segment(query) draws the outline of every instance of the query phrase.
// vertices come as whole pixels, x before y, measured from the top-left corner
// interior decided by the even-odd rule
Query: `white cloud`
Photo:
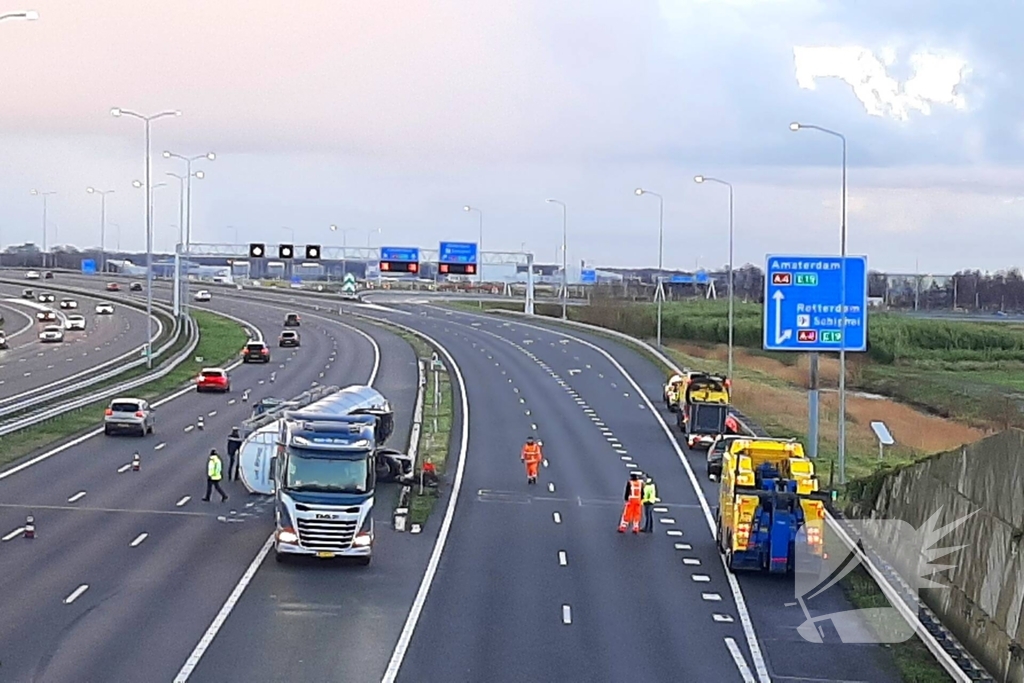
[[[880,58],[867,48],[854,46],[836,47],[815,47],[797,46],[793,48],[797,83],[801,88],[815,90],[818,78],[837,78],[848,83],[869,114],[876,116],[888,116],[900,120],[907,120],[911,112],[916,110],[925,115],[931,114],[932,105],[948,105],[960,110],[966,108],[966,99],[958,90],[970,71],[964,58],[953,54],[919,51],[909,56],[914,75],[902,84],[889,73],[888,67],[896,64],[896,53],[892,48],[884,48]]]

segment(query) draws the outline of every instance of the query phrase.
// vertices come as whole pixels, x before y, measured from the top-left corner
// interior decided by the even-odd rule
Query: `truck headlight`
[[[353,547],[369,547],[372,543],[372,537],[369,533],[363,532],[356,536],[353,541]]]
[[[284,543],[293,544],[297,543],[299,539],[297,535],[293,530],[289,529],[284,529],[279,532],[277,537],[280,542]]]

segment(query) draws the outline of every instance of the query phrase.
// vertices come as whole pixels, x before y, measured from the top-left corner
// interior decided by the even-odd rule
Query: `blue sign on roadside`
[[[581,269],[581,279],[580,277],[581,284],[597,284],[597,271],[594,269]]]
[[[439,252],[439,263],[454,264],[477,264],[477,243],[455,242],[441,242]]]
[[[866,351],[867,344],[867,258],[863,256],[847,257],[845,261],[845,343],[842,339],[843,318],[841,314],[843,259],[835,256],[769,256],[766,261],[763,327],[763,349],[768,350],[795,351],[838,351],[841,347],[850,351]]]
[[[301,284],[302,281],[300,277],[296,275],[291,276],[291,284]]]
[[[95,274],[97,271],[96,264],[95,260],[91,259],[83,259],[81,262],[81,272],[84,274]]]
[[[380,261],[408,262],[420,262],[419,248],[395,247],[381,247],[381,252]]]

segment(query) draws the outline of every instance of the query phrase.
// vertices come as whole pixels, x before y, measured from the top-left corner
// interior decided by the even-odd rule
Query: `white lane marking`
[[[529,416],[531,415],[531,411],[528,409],[525,410],[525,415]]]
[[[250,564],[216,616],[174,679],[174,683],[185,683],[238,601],[272,547],[274,538],[272,533],[267,539],[256,556]]]
[[[715,613],[712,615],[714,621],[718,623],[733,623],[734,619],[731,615],[719,613]]]
[[[666,513],[668,512],[668,508],[664,506],[655,506],[653,509],[654,512],[661,513]]]
[[[84,490],[78,492],[67,499],[67,503],[72,503],[76,502],[85,496],[87,494]]]
[[[635,463],[631,462],[628,462],[624,464],[628,468],[633,469],[631,468],[636,468],[638,467]]]
[[[537,430],[537,426],[535,423],[531,423],[531,429],[535,431]]]
[[[675,549],[678,550],[685,551],[692,550],[692,545],[688,543],[678,542],[674,544]]]
[[[700,566],[701,564],[700,560],[696,558],[683,558],[683,564],[689,566]]]
[[[666,518],[660,518],[660,522],[664,524],[675,524],[676,519],[672,518]]]
[[[739,648],[735,640],[727,636],[724,640],[735,664],[745,683],[757,683]]]
[[[542,460],[543,467],[548,467],[549,465],[549,463],[547,459],[546,458]]]
[[[721,601],[722,599],[720,593],[708,592],[704,592],[701,594],[703,600],[708,601]]]
[[[130,462],[123,465],[117,469],[117,473],[123,473],[129,469],[131,468],[131,462]]]
[[[185,505],[191,498],[191,496],[187,495],[185,496],[184,496],[175,503],[176,507],[181,507]]]
[[[82,584],[63,600],[63,603],[67,605],[71,604],[87,590],[89,586],[86,584]]]
[[[679,537],[683,535],[683,531],[676,529],[671,529],[666,531],[667,536]]]
[[[632,461],[632,460],[631,456],[623,455],[621,455],[620,458],[622,461],[627,462]]]
[[[136,547],[142,543],[148,536],[148,533],[144,532],[138,535],[130,544],[130,547]]]
[[[560,550],[558,553],[558,561],[560,566],[567,566],[567,556],[565,550]]]
[[[9,541],[18,536],[24,533],[26,527],[18,527],[1,538],[0,537],[0,541],[5,542]]]
[[[568,625],[572,624],[571,606],[567,604],[562,604],[562,620],[563,624]]]
[[[264,384],[264,380],[259,380],[258,383],[259,385],[263,385]],[[322,377],[322,374],[321,375]]]
[[[208,414],[209,417],[215,416],[217,415],[217,411],[215,410],[211,411]]]
[[[160,444],[155,445],[154,450],[161,450],[166,447],[166,443],[164,442],[158,443]]]
[[[193,430],[195,428],[194,425],[189,425],[184,428],[185,433],[186,432],[189,432]]]
[[[554,523],[559,524],[561,523],[561,517],[560,513],[556,511],[557,512],[553,512],[553,519]]]
[[[710,576],[705,574],[695,574],[690,577],[695,582],[701,582],[703,583],[710,582]]]
[[[233,405],[236,403],[236,399],[231,399],[228,401],[228,405]]]
[[[620,455],[624,455],[628,453],[628,451],[624,449],[616,449],[616,453]]]
[[[553,482],[549,482],[548,487],[549,492],[554,492],[555,490],[555,485]]]

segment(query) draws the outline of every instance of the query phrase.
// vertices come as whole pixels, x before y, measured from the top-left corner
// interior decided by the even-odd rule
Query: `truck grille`
[[[357,520],[306,519],[297,519],[299,540],[302,546],[315,550],[337,550],[350,548],[356,531]]]

